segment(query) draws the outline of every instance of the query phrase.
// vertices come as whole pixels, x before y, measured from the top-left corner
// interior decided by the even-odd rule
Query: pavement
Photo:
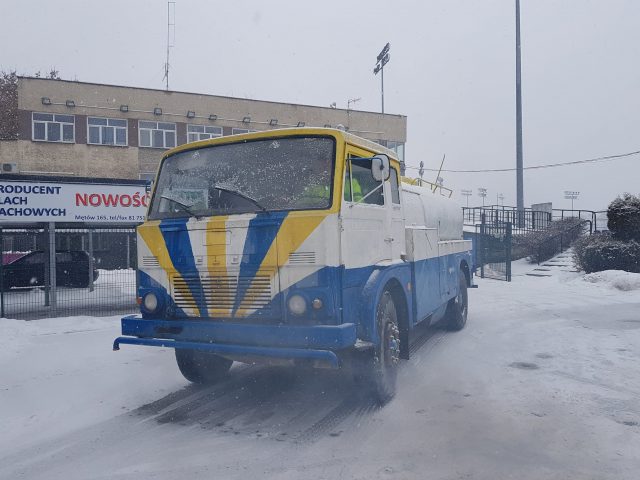
[[[236,364],[225,382],[209,387],[190,386],[178,376],[170,349],[129,348],[115,353],[95,349],[108,348],[117,326],[100,327],[71,335],[41,335],[1,357],[6,368],[0,390],[0,404],[11,405],[12,414],[0,412],[0,424],[11,425],[0,440],[0,479],[251,479],[617,479],[637,480],[640,466],[640,290],[620,291],[610,285],[586,282],[574,271],[567,255],[550,261],[544,277],[530,277],[538,266],[521,261],[514,264],[512,283],[478,278],[479,289],[470,290],[470,310],[467,328],[457,333],[421,328],[412,337],[411,359],[402,364],[396,398],[381,408],[343,374],[326,371],[294,371]],[[44,380],[38,374],[45,368],[40,360],[52,374]],[[61,408],[65,401],[74,407],[70,412]],[[64,338],[64,353],[59,347]]]

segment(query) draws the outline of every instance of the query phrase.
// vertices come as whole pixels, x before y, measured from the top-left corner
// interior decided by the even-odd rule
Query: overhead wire
[[[640,150],[636,151],[620,154],[573,161],[530,166],[525,166],[523,170],[529,170],[551,168],[574,165],[593,163],[618,159],[632,156],[640,154]],[[442,169],[441,172],[458,173],[492,173],[516,171],[516,168],[501,168],[497,169],[471,169],[467,170],[447,169]],[[422,167],[425,172],[426,171],[435,172],[440,171],[437,169]],[[419,170],[421,167],[409,166],[404,167],[407,169]]]

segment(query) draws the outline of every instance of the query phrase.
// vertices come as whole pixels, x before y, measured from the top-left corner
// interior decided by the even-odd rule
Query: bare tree
[[[18,103],[17,80],[17,75],[15,71],[5,72],[0,72],[0,140],[17,140],[18,136]]]

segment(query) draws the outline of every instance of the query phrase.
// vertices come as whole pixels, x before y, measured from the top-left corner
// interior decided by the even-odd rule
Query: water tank
[[[439,240],[461,240],[463,233],[463,215],[461,206],[451,199],[443,196],[437,190],[434,194],[429,187],[409,185],[402,183],[405,217],[406,226],[425,226],[429,228],[437,228],[439,232]]]

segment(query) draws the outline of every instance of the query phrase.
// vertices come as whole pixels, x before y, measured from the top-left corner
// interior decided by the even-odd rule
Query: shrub
[[[607,213],[608,221],[607,225],[614,238],[620,240],[634,240],[640,242],[640,197],[626,193],[612,201],[608,208]]]
[[[574,261],[576,266],[587,273],[596,272],[606,270],[621,270],[632,272],[640,273],[640,244],[634,240],[626,242],[613,238],[609,235],[603,233],[581,238],[574,243]]]

